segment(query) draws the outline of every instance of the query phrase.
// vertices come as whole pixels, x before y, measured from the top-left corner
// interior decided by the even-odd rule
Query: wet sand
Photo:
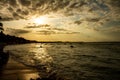
[[[8,63],[2,68],[4,69],[1,69],[0,73],[1,71],[0,76],[0,80],[30,80],[31,78],[34,79],[39,77],[37,70],[34,69],[30,67],[28,67],[18,62],[13,59],[12,58],[10,55]]]

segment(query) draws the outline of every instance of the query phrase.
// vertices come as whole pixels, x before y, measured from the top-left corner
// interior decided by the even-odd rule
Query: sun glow
[[[45,24],[47,21],[46,17],[40,17],[32,19],[33,23],[37,24],[35,25]]]

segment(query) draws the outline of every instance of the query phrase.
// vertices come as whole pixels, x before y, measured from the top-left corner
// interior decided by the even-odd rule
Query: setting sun
[[[40,17],[32,19],[33,23],[37,24],[35,25],[45,24],[47,20],[46,21],[46,17]]]

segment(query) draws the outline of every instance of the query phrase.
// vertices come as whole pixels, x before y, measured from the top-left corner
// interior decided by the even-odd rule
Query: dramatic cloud
[[[24,6],[29,6],[31,4],[30,0],[18,0],[21,5]]]
[[[97,22],[101,20],[100,18],[89,18],[87,19],[86,20],[86,21],[91,22]]]
[[[59,31],[52,29],[53,30],[49,30],[45,29],[47,30],[41,30],[37,31],[37,34],[44,35],[59,34],[80,34],[80,32],[76,32],[68,31],[61,31],[57,30]]]
[[[76,21],[73,23],[79,25],[83,22],[80,21]]]
[[[8,2],[9,5],[13,7],[17,7],[17,1],[15,0],[10,0],[6,1],[8,0],[2,0],[7,2],[6,3]]]
[[[6,30],[8,34],[13,35],[20,36],[18,35],[29,33],[31,31],[19,29],[7,28]]]
[[[47,35],[56,34],[56,32],[51,30],[41,30],[36,32],[38,32],[38,34],[43,35]]]
[[[72,31],[62,28],[54,27],[48,24],[43,24],[39,25],[35,26],[37,25],[30,26],[27,26],[23,28],[32,29],[38,29],[36,31],[38,34],[45,35],[58,34],[79,34],[81,32],[76,32]]]
[[[120,10],[120,0],[0,0],[0,15],[6,18],[11,19],[11,18],[14,19],[26,19],[30,17],[30,16],[39,15],[43,15],[48,14],[54,12],[54,13],[58,13],[58,14],[60,13],[65,15],[66,16],[80,15],[84,14],[82,15],[88,15],[84,13],[88,12],[86,13],[91,13],[95,15],[100,16],[102,15],[103,16],[108,14],[108,16],[112,15],[112,17],[114,17],[119,14]],[[112,14],[115,13],[114,15]]]
[[[29,25],[23,28],[46,28],[51,26],[47,24],[45,24],[37,25],[36,27],[36,24],[31,24],[33,25]]]
[[[22,23],[20,23],[23,27],[19,29],[21,29],[30,30],[35,32],[38,34],[42,34],[46,35],[51,34],[75,34],[84,33],[85,35],[94,36],[94,34],[98,35],[98,37],[103,38],[102,36],[107,37],[112,34],[116,33],[115,35],[120,32],[120,25],[118,24],[120,20],[120,0],[0,0],[0,16],[1,16],[3,21],[5,22],[6,20],[5,26],[7,23],[7,21],[14,20],[15,20],[14,22],[16,26],[17,24],[17,22],[15,22],[16,20],[18,21],[21,19],[23,19],[23,21],[19,21]],[[35,19],[43,16],[48,18],[42,21],[45,22],[41,24],[43,25],[34,24],[25,26],[26,25],[24,20],[28,21],[32,19]],[[17,30],[19,31],[17,32],[22,34],[27,32]],[[29,22],[32,23],[34,23],[34,21]],[[8,23],[12,26],[13,24]],[[110,37],[112,38],[113,37],[114,39],[114,36]]]

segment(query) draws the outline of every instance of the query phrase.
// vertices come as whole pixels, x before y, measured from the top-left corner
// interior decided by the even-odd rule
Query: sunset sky
[[[1,22],[3,23],[4,27],[4,33],[16,36],[23,37],[26,39],[41,41],[82,41],[86,42],[97,41],[120,41],[120,0],[0,0],[0,16],[3,18]]]

